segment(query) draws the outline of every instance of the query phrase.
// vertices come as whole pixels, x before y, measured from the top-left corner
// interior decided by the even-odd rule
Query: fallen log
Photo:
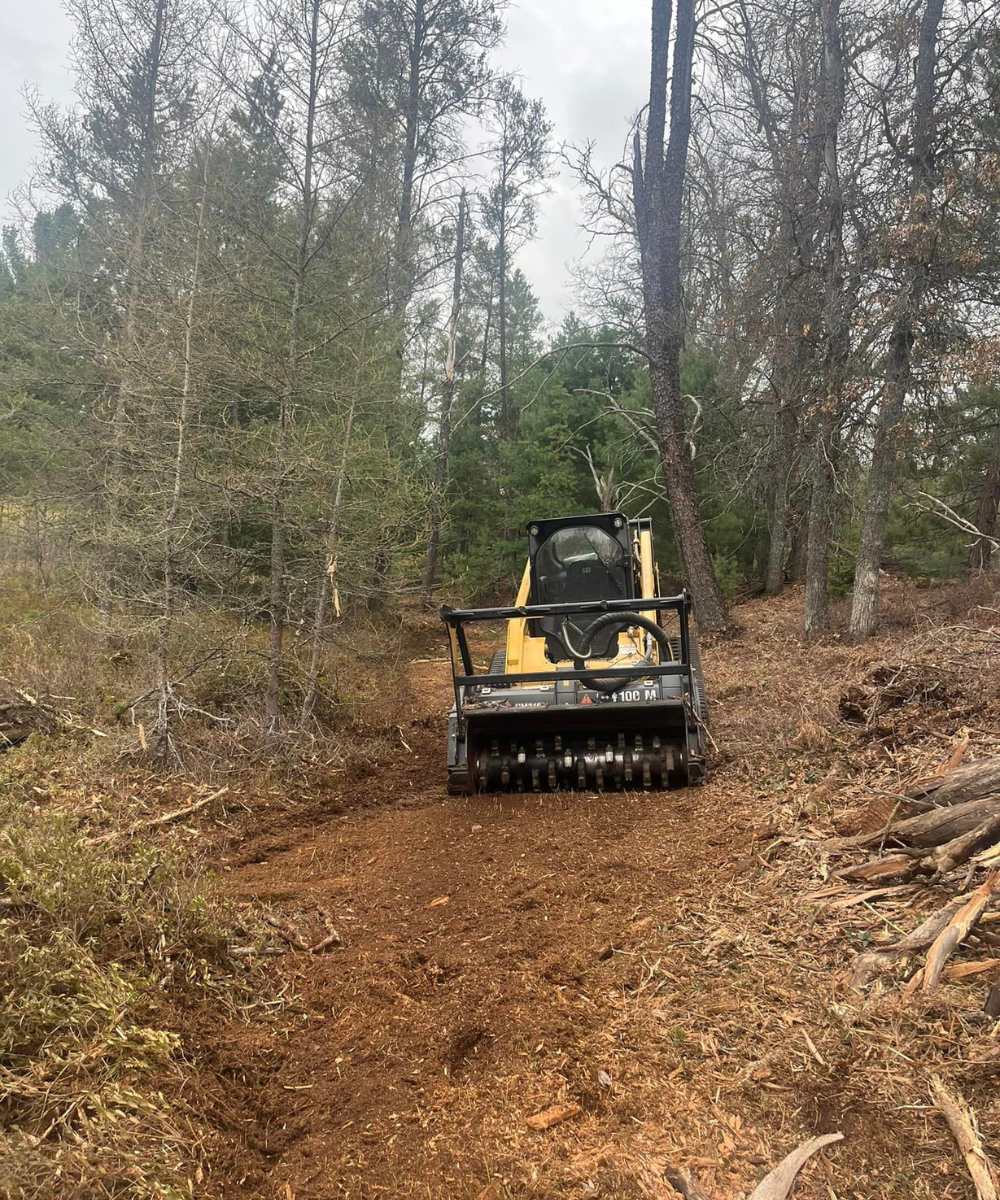
[[[915,800],[927,800],[939,807],[945,807],[980,799],[1000,793],[1000,755],[960,765],[942,775],[925,780],[909,789],[906,794],[908,798]]]
[[[962,907],[952,915],[947,924],[934,941],[928,954],[922,988],[926,992],[936,986],[949,956],[966,937],[979,920],[1000,884],[1000,871],[992,871],[981,885],[966,898]]]
[[[886,835],[886,840],[897,841],[910,846],[929,849],[951,841],[977,828],[989,818],[1000,814],[1000,796],[996,797],[966,801],[944,809],[935,809],[911,818],[906,818],[893,824]],[[874,840],[881,840],[881,834]]]
[[[970,831],[939,846],[921,862],[922,868],[932,871],[939,877],[946,875],[956,867],[965,863],[977,852],[995,843],[1000,837],[1000,812],[987,819]]]
[[[932,1076],[930,1091],[935,1107],[944,1118],[962,1154],[976,1189],[978,1200],[998,1200],[997,1174],[984,1148],[971,1111],[959,1097],[950,1092],[939,1076]]]

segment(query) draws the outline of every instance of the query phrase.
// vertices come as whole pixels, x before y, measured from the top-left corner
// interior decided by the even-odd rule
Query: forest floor
[[[262,960],[266,987],[239,1015],[203,1000],[171,1014],[195,1071],[187,1099],[209,1128],[205,1184],[219,1197],[331,1200],[335,1197],[513,1198],[676,1197],[662,1177],[664,1165],[689,1167],[718,1200],[749,1191],[778,1159],[812,1134],[840,1131],[846,1139],[806,1167],[794,1194],[802,1200],[967,1199],[975,1194],[945,1127],[928,1105],[928,1075],[942,1070],[975,1106],[985,1136],[1000,1134],[995,1078],[1000,1056],[992,1025],[978,1019],[988,972],[915,998],[880,982],[868,996],[850,990],[845,975],[857,949],[911,927],[922,896],[907,887],[848,905],[827,900],[830,834],[883,824],[893,804],[863,782],[937,768],[970,723],[983,748],[1000,728],[993,702],[959,683],[906,703],[876,729],[846,726],[837,709],[841,695],[879,663],[934,656],[919,639],[960,622],[947,592],[899,592],[902,625],[863,647],[802,641],[800,593],[741,606],[739,636],[704,648],[716,750],[708,784],[680,792],[457,798],[445,794],[443,760],[451,675],[443,658],[410,662],[406,678],[410,715],[393,752],[334,777],[323,789],[292,788],[260,808],[246,795],[247,817],[215,849],[227,893],[245,913],[267,913],[316,942],[332,920],[343,945]],[[976,685],[996,697],[995,657],[975,662]],[[557,1106],[566,1118],[540,1131],[528,1119]]]

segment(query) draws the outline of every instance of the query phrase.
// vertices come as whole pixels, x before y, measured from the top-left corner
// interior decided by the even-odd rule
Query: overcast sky
[[[520,73],[526,93],[543,99],[553,124],[556,143],[596,141],[600,158],[607,164],[619,156],[630,118],[642,103],[647,86],[649,0],[523,0],[508,12],[508,39],[499,63]],[[35,151],[35,139],[24,118],[23,86],[33,83],[46,100],[71,101],[73,84],[66,67],[71,24],[59,0],[0,0],[0,197],[7,197],[25,178]],[[537,293],[546,317],[556,320],[572,303],[568,266],[587,245],[577,228],[580,216],[572,179],[563,171],[542,204],[537,241],[523,250],[518,261]]]

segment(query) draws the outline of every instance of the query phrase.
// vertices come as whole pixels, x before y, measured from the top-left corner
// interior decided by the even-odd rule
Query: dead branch
[[[333,925],[331,916],[327,910],[320,908],[318,911],[327,932],[326,936],[310,947],[310,953],[317,954],[335,945],[343,945],[342,940],[338,932]]]
[[[942,500],[927,493],[921,491],[917,494],[932,502],[933,508],[915,502],[907,507],[914,507],[925,513],[939,517],[961,531],[968,534],[978,541],[988,542],[996,553],[1000,548],[1000,541],[981,531],[978,527],[956,512]]]
[[[145,823],[145,828],[155,828],[163,826],[186,817],[203,808],[229,791],[228,785],[208,796],[186,807],[164,814],[159,817]]]
[[[968,832],[938,847],[922,861],[922,865],[936,873],[937,878],[943,877],[956,867],[965,863],[977,852],[995,843],[1000,837],[1000,813],[993,815]]]
[[[799,1171],[812,1156],[824,1147],[843,1140],[843,1134],[838,1132],[813,1138],[800,1146],[786,1157],[758,1186],[750,1196],[750,1200],[787,1200]]]
[[[1000,883],[1000,871],[992,871],[983,883],[968,897],[962,907],[952,915],[944,929],[938,934],[928,954],[922,989],[927,992],[937,984],[948,958],[954,950],[968,935],[980,918]]]
[[[866,985],[875,971],[901,957],[925,949],[932,944],[966,902],[967,897],[961,896],[955,898],[929,916],[915,929],[896,943],[871,949],[858,957],[853,968],[851,986],[859,990]]]
[[[281,937],[295,949],[308,953],[312,949],[293,926],[287,926],[276,918],[271,916],[265,916],[265,922],[277,931]]]
[[[962,1099],[949,1091],[939,1076],[932,1076],[930,1090],[935,1106],[944,1118],[962,1154],[976,1189],[978,1200],[998,1200],[997,1179],[996,1171],[985,1151],[977,1128],[974,1115]]]

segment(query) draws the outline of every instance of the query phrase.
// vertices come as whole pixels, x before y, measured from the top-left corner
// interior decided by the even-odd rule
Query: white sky
[[[508,36],[499,64],[519,72],[526,94],[543,99],[554,127],[555,143],[596,141],[599,158],[607,164],[619,157],[631,118],[642,102],[648,85],[649,0],[522,0],[508,12]],[[6,197],[26,178],[35,150],[35,139],[27,124],[22,89],[27,84],[37,85],[44,100],[72,101],[72,81],[66,68],[72,26],[59,0],[0,0],[0,197]],[[540,299],[543,311],[549,319],[557,319],[572,306],[568,265],[586,249],[586,238],[578,231],[579,207],[571,176],[563,170],[542,203],[537,240],[522,251],[518,261]]]

